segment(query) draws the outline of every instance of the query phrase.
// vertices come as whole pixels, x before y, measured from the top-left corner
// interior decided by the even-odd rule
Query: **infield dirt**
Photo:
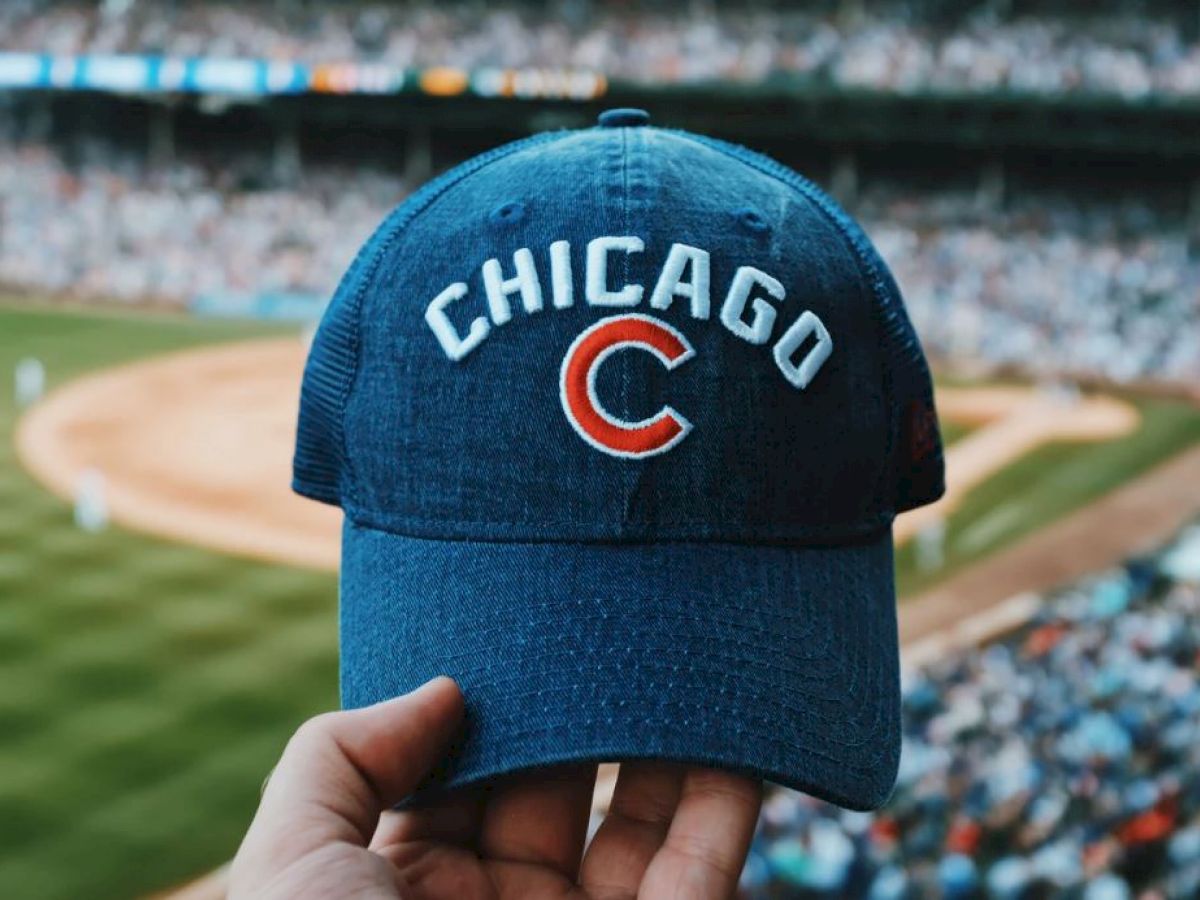
[[[22,463],[53,492],[70,500],[83,474],[91,469],[103,475],[105,498],[113,520],[130,528],[258,559],[324,569],[336,568],[339,556],[340,512],[294,495],[289,489],[291,456],[305,347],[298,339],[284,338],[237,343],[176,353],[111,369],[70,383],[48,396],[21,420],[16,438]],[[1126,434],[1138,426],[1138,414],[1132,406],[1111,397],[1009,387],[939,389],[937,401],[942,417],[975,426],[972,432],[947,450],[947,493],[939,503],[899,516],[893,529],[898,543],[948,515],[970,489],[1038,445],[1055,440],[1104,440]]]

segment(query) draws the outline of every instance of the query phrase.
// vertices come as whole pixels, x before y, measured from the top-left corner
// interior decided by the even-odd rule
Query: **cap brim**
[[[792,547],[697,543],[620,544],[439,541],[408,537],[355,525],[346,519],[341,580],[341,672],[343,705],[359,707],[407,692],[437,674],[451,675],[463,687],[469,711],[465,737],[429,787],[455,787],[530,768],[572,762],[654,758],[740,770],[854,809],[874,809],[886,802],[895,781],[900,745],[898,655],[890,530],[850,546]]]

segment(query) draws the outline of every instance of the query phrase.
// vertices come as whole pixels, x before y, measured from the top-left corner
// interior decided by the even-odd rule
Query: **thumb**
[[[325,844],[342,841],[365,847],[371,838],[381,812],[409,794],[439,758],[463,717],[463,698],[458,688],[450,678],[438,677],[410,694],[365,708],[320,715],[303,724],[289,742],[265,788],[259,808],[235,860],[234,868],[254,872],[253,880],[265,882],[274,873]]]

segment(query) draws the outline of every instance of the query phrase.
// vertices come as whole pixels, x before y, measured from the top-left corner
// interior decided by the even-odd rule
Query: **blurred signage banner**
[[[406,85],[406,73],[404,69],[380,64],[339,64],[320,64],[312,68],[306,89],[317,92],[340,94],[386,94],[402,92]]]
[[[328,302],[327,297],[310,294],[287,292],[235,293],[237,292],[203,294],[196,297],[189,303],[189,310],[192,314],[203,317],[230,318],[288,321],[318,321],[322,315]]]
[[[262,88],[266,80],[266,63],[249,60],[223,59],[200,59],[191,62],[189,70],[190,82],[184,81],[190,90],[202,93],[249,95],[264,93]]]
[[[46,70],[48,57],[30,53],[0,53],[0,88],[27,88],[41,86],[47,76]]]
[[[326,63],[313,65],[276,60],[214,57],[188,58],[114,54],[67,56],[18,52],[0,52],[0,90],[38,89],[102,91],[112,93],[189,93],[253,96],[306,93],[353,94],[387,94],[414,92],[435,96],[473,95],[486,97],[537,98],[588,100],[602,96],[607,90],[606,78],[593,72],[563,69],[514,69],[490,68],[471,71],[448,66],[409,70],[380,63]]]
[[[96,90],[124,93],[142,90],[144,85],[150,82],[151,68],[151,60],[141,57],[110,55],[81,57],[74,73],[76,86]]]
[[[480,96],[494,97],[541,98],[568,99],[583,101],[594,99],[605,94],[607,90],[607,82],[603,75],[585,71],[554,69],[515,69],[483,68],[470,73],[470,92]]]

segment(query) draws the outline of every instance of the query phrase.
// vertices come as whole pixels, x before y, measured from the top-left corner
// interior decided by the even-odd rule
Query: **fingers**
[[[581,866],[579,880],[586,893],[597,900],[619,900],[636,897],[645,872],[664,840],[679,801],[684,777],[684,767],[676,764],[644,762],[628,762],[621,765],[608,813],[594,837]]]
[[[328,843],[347,842],[364,847],[375,829],[381,811],[409,794],[439,757],[460,723],[464,702],[458,688],[450,679],[437,678],[407,696],[362,709],[321,715],[304,724],[290,740],[263,793],[261,804],[234,862],[231,878],[235,883],[244,872],[246,879],[259,883],[310,852]]]
[[[762,782],[714,769],[691,768],[685,776],[677,808],[663,844],[647,869],[641,889],[644,896],[659,898],[693,898],[697,900],[724,899],[734,895],[756,823],[762,799]]]
[[[483,857],[506,862],[530,863],[549,867],[573,881],[577,874],[588,825],[596,768],[594,764],[561,767],[514,779],[497,784],[488,800],[479,839],[479,850]]]
[[[371,850],[380,850],[393,845],[408,842],[435,841],[454,844],[469,848],[474,846],[482,819],[482,797],[477,790],[457,790],[436,804],[400,811],[386,811],[381,814],[375,833],[369,845]]]

